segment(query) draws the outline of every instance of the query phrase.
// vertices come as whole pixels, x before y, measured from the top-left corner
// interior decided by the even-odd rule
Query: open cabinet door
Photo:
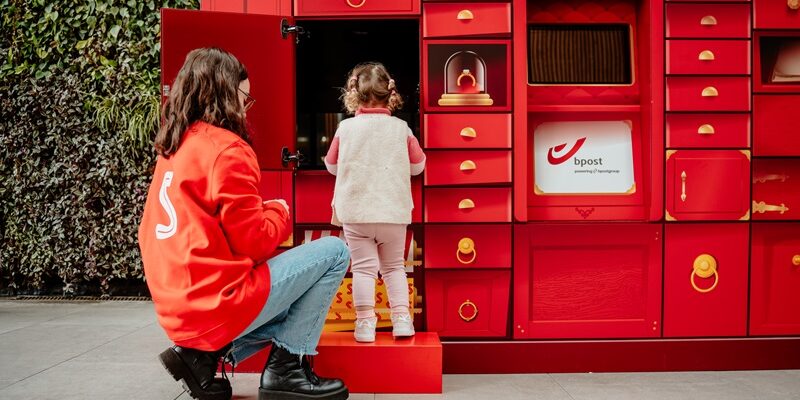
[[[188,53],[194,49],[204,47],[219,47],[233,54],[246,66],[251,84],[250,95],[257,100],[247,114],[252,144],[262,170],[284,170],[293,167],[284,165],[281,150],[285,147],[294,152],[296,141],[295,116],[295,35],[283,35],[283,25],[292,23],[289,17],[171,9],[162,9],[161,56],[161,73],[162,95],[167,94]]]

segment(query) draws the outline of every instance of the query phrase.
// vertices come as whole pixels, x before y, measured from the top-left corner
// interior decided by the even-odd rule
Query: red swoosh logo
[[[548,162],[553,165],[557,165],[563,163],[569,159],[574,156],[584,143],[586,141],[586,137],[578,139],[571,149],[564,155],[556,158],[553,154],[555,150],[555,152],[560,152],[566,147],[566,143],[558,145],[548,150]]]

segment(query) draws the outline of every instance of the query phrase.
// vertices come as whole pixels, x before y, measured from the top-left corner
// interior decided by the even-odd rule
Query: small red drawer
[[[511,224],[498,225],[425,225],[425,268],[456,268],[460,269],[487,268],[511,268]]]
[[[750,4],[716,4],[712,5],[704,4],[678,3],[671,3],[666,5],[666,37],[671,38],[749,38],[751,33]]]
[[[749,225],[745,223],[729,224],[673,224],[665,226],[664,305],[664,336],[670,337],[703,336],[745,336],[747,327],[747,298],[749,247]]]
[[[424,148],[511,148],[511,114],[424,114]]]
[[[797,293],[800,289],[800,223],[752,223],[751,246],[750,317],[750,335],[800,335],[800,297]]]
[[[419,14],[420,10],[420,0],[295,0],[294,4],[295,10],[294,15],[299,17],[308,16],[360,16],[383,15],[396,15]]]
[[[750,74],[751,58],[750,41],[744,40],[667,40],[667,74],[680,74],[739,75]]]
[[[800,220],[800,159],[761,159],[757,158],[753,160],[752,194],[752,220]]]
[[[666,115],[667,143],[667,148],[750,148],[750,114],[673,114]]]
[[[507,329],[510,283],[510,270],[430,270],[425,273],[427,316],[427,329],[445,337],[506,337]]]
[[[511,222],[511,188],[430,188],[425,190],[425,222]]]
[[[794,112],[800,108],[800,95],[753,95],[753,150],[755,156],[800,156],[800,134],[798,134],[798,115]]]
[[[677,77],[673,76],[667,78],[667,111],[750,111],[750,77],[718,77],[714,76],[704,77]]]
[[[506,150],[494,150],[484,151],[475,150],[471,151],[431,151],[426,154],[425,185],[453,185],[476,184],[505,183],[511,182],[511,152]]]
[[[427,38],[440,37],[471,36],[493,36],[510,34],[511,28],[511,5],[507,3],[448,3],[432,4],[428,3],[423,6],[423,37]]]
[[[790,3],[798,4],[792,0],[754,0],[754,14],[755,28],[760,29],[796,29],[800,28],[800,10],[791,8]]]

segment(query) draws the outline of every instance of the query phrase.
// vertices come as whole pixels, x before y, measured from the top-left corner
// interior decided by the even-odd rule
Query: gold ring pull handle
[[[783,174],[765,174],[767,175],[754,176],[753,183],[765,183],[769,181],[776,181],[785,182],[790,176]]]
[[[715,56],[713,52],[709,50],[704,50],[698,54],[698,60],[703,61],[711,61],[715,60]]]
[[[717,269],[717,262],[715,258],[709,254],[701,254],[694,260],[693,267],[693,271],[690,277],[690,282],[695,290],[701,293],[707,293],[715,289],[719,281],[719,275]],[[714,275],[714,282],[712,286],[706,289],[702,289],[698,287],[695,281],[695,276],[705,279]]]
[[[362,0],[359,4],[355,4],[350,0],[346,0],[347,3],[350,7],[355,8],[359,8],[363,6],[366,2],[366,0]]]
[[[792,10],[796,10],[800,9],[800,0],[787,0],[787,7]]]
[[[475,129],[471,127],[463,127],[460,132],[460,136],[467,138],[475,138],[477,137],[477,133]]]
[[[794,266],[800,266],[800,254],[797,254],[792,257],[792,262]]]
[[[700,24],[704,26],[714,26],[718,24],[717,20],[714,16],[710,15],[705,16],[700,19]]]
[[[715,134],[715,128],[710,124],[704,124],[697,128],[697,133],[701,135],[711,135]]]
[[[459,169],[462,171],[469,171],[476,170],[477,166],[475,162],[471,160],[465,160],[460,164]]]
[[[718,90],[714,87],[712,86],[707,86],[709,87],[704,88],[701,94],[703,98],[704,97],[717,97],[719,94]]]
[[[476,305],[468,299],[462,303],[458,310],[459,317],[466,322],[470,322],[476,318],[478,314],[478,309]],[[464,311],[465,307],[472,307],[474,311],[471,316],[468,317],[464,315]]]
[[[754,200],[752,204],[752,211],[755,213],[760,213],[762,214],[768,212],[778,212],[782,215],[787,211],[789,211],[789,207],[788,209],[783,202],[779,205],[773,205],[767,204],[763,201],[758,202]]]
[[[471,73],[470,69],[463,69],[462,72],[457,79],[457,86],[461,86],[461,82],[463,78],[467,77],[471,79],[472,83],[470,86],[475,87],[477,83],[477,81],[473,74]]]
[[[472,10],[465,9],[458,12],[457,16],[457,20],[473,20],[474,18],[474,14],[470,11]]]
[[[476,258],[477,254],[474,241],[470,238],[466,237],[459,240],[457,253],[457,259],[460,263],[465,264],[470,264],[474,262]],[[466,260],[462,258],[461,254],[467,255],[471,254],[471,258]]]
[[[682,184],[681,185],[682,189],[681,194],[681,202],[685,202],[687,198],[686,189],[686,183],[687,175],[685,171],[682,171],[681,176],[681,180]]]

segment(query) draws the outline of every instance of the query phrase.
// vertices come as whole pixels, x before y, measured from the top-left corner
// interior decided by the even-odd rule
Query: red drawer
[[[755,27],[758,29],[796,29],[800,28],[800,10],[791,8],[790,5],[794,4],[797,8],[797,2],[793,0],[754,0],[754,15]]]
[[[506,150],[500,151],[431,151],[426,154],[427,159],[424,176],[426,185],[453,185],[476,184],[505,183],[511,182],[511,152]]]
[[[666,201],[666,220],[748,220],[750,215],[750,156],[748,150],[671,150],[667,152]]]
[[[425,268],[457,268],[461,270],[477,268],[511,268],[511,224],[498,225],[425,225]]]
[[[425,222],[511,222],[511,188],[428,188],[425,192]]]
[[[744,40],[669,40],[666,42],[667,48],[667,74],[682,74],[739,75],[750,74],[751,61],[750,41]]]
[[[800,219],[800,159],[761,159],[757,158],[753,160],[752,209],[752,220],[795,220]]]
[[[800,95],[753,95],[753,150],[755,156],[800,156],[800,134],[798,134],[798,116],[792,111],[800,109]]]
[[[294,15],[299,17],[308,16],[359,16],[419,14],[420,10],[420,0],[295,0],[294,5]]]
[[[750,304],[750,335],[795,335],[800,334],[800,300],[798,293],[800,289],[800,223],[753,223],[752,228],[752,238]]]
[[[425,273],[427,316],[427,329],[445,337],[506,337],[510,286],[510,270],[430,270]]]
[[[673,114],[666,115],[667,147],[672,148],[750,148],[750,114]]]
[[[750,77],[718,77],[714,76],[704,77],[673,77],[666,77],[667,87],[667,111],[750,111]]]
[[[669,224],[665,228],[664,301],[664,336],[670,337],[703,336],[745,336],[747,329],[747,296],[749,248],[749,225],[745,223],[730,224]]]
[[[429,148],[511,148],[511,114],[424,114],[424,147]]]
[[[510,34],[511,28],[511,5],[507,3],[448,3],[432,4],[428,3],[423,6],[423,37],[428,38],[439,37],[472,36],[493,36]]]
[[[718,4],[710,5],[706,4],[676,3],[671,3],[666,5],[666,37],[671,38],[749,38],[751,33],[750,4]]]

